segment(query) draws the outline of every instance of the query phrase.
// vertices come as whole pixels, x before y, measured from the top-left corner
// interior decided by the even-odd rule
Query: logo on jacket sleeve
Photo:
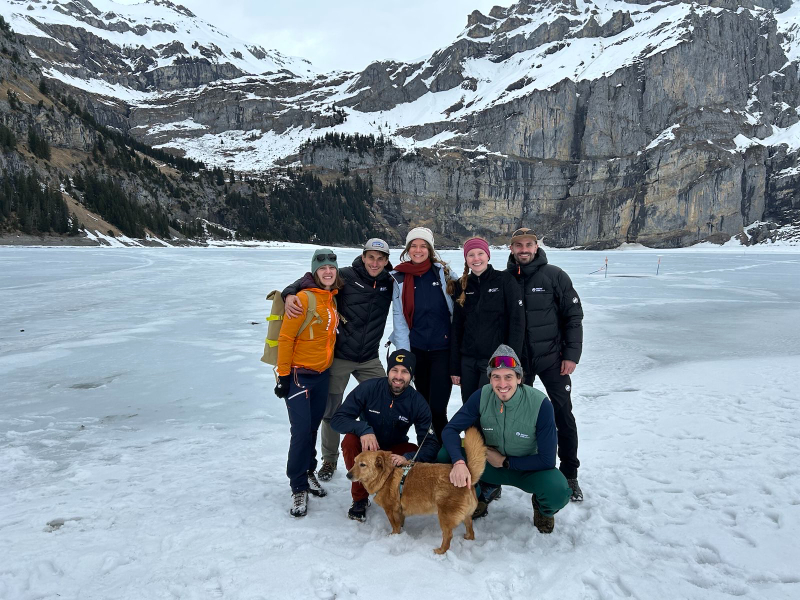
[[[518,300],[519,307],[520,306],[524,305],[523,304],[523,300],[519,299],[521,300]]]
[[[574,297],[572,301],[575,304],[579,303],[579,299],[576,297]]]
[[[489,290],[488,288],[488,293],[493,293],[499,291],[499,288],[490,288]]]

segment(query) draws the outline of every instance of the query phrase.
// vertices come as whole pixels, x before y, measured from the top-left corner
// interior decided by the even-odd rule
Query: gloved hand
[[[274,391],[275,395],[279,398],[283,398],[284,399],[288,397],[289,393],[290,379],[290,374],[285,376],[279,376]]]

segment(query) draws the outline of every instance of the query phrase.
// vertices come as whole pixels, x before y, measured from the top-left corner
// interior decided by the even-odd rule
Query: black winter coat
[[[368,380],[360,384],[350,393],[331,419],[330,425],[336,431],[342,434],[352,433],[360,437],[366,434],[374,434],[382,450],[409,441],[407,434],[412,425],[416,428],[417,445],[422,444],[416,459],[421,462],[435,462],[440,446],[436,436],[431,428],[432,418],[430,409],[424,397],[410,386],[399,396],[393,396],[386,376]],[[416,453],[412,452],[404,456],[410,460]]]
[[[358,256],[353,262],[351,267],[343,267],[339,272],[345,283],[336,296],[338,311],[343,318],[340,323],[334,353],[335,358],[361,363],[377,358],[389,311],[391,307],[393,291],[393,281],[389,273],[392,268],[390,263],[377,277],[371,277],[364,266],[362,257]],[[284,299],[289,295],[296,295],[298,291],[309,287],[304,276],[283,290],[282,295]]]
[[[464,306],[460,306],[457,301],[462,291],[460,279],[456,280],[453,297],[454,305],[451,335],[450,375],[461,376],[461,356],[488,360],[500,344],[506,344],[512,347],[518,355],[522,356],[525,331],[525,313],[521,288],[511,273],[495,270],[490,264],[480,276],[471,273],[468,277]]]
[[[523,362],[527,373],[538,373],[545,370],[560,360],[569,360],[578,363],[581,355],[583,335],[582,323],[583,313],[580,300],[568,275],[561,269],[548,263],[545,251],[540,247],[533,260],[527,265],[522,266],[517,263],[512,254],[509,258],[507,271],[513,275],[522,288],[526,314],[525,343]]]

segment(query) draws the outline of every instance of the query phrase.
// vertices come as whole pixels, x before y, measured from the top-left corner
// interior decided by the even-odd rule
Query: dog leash
[[[421,443],[416,452],[412,458],[403,468],[403,474],[400,481],[398,489],[399,499],[403,498],[402,497],[403,489],[406,478],[415,463],[416,458],[418,454],[425,442],[432,429],[432,423],[431,423]]]

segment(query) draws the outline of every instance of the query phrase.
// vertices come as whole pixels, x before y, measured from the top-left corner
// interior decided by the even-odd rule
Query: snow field
[[[373,505],[364,525],[346,519],[350,498],[342,460],[324,499],[311,498],[307,518],[291,518],[285,466],[289,427],[284,404],[272,395],[273,373],[261,363],[268,290],[285,286],[309,267],[310,249],[292,247],[254,249],[102,248],[0,249],[0,599],[49,598],[453,598],[475,593],[488,598],[795,598],[800,592],[796,548],[800,519],[798,405],[800,334],[800,255],[771,251],[664,251],[658,278],[654,251],[591,253],[548,250],[549,259],[572,277],[585,309],[585,353],[573,379],[573,401],[580,434],[581,481],[587,500],[560,511],[552,536],[538,535],[531,523],[530,497],[510,487],[475,526],[477,539],[465,542],[461,526],[444,558],[432,554],[441,536],[435,516],[408,517],[403,534],[393,537],[383,510]],[[458,273],[463,254],[443,252]],[[343,266],[360,251],[337,249]],[[507,252],[495,249],[492,263],[502,269]],[[608,255],[609,275],[589,273],[601,266]],[[454,389],[450,414],[461,405]]]

